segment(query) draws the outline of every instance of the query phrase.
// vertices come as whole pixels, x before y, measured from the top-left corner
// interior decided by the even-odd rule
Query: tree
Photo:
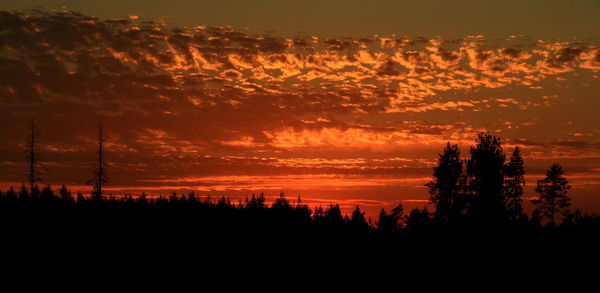
[[[106,172],[106,164],[104,156],[104,148],[103,143],[104,143],[102,123],[99,124],[98,141],[98,145],[97,156],[94,168],[93,169],[93,177],[90,181],[93,186],[92,196],[96,198],[102,198],[102,189],[103,185],[107,184],[108,180]]]
[[[279,198],[276,199],[271,206],[271,209],[278,210],[285,212],[289,212],[293,209],[290,203],[285,196],[285,195],[282,190],[282,192],[280,192]]]
[[[6,193],[6,197],[12,200],[17,198],[17,194],[12,186],[11,185],[9,189]]]
[[[29,193],[25,185],[26,184],[22,184],[18,197],[21,200],[27,200],[29,197]]]
[[[545,178],[538,180],[535,191],[540,194],[539,198],[531,201],[536,205],[542,216],[549,219],[551,224],[554,226],[557,213],[570,206],[570,199],[567,195],[567,193],[571,187],[568,183],[568,180],[563,176],[564,172],[559,164],[553,164],[547,172]]]
[[[422,208],[424,209],[414,208],[406,218],[406,229],[410,232],[426,232],[430,231],[432,226],[433,220],[430,213],[426,207]]]
[[[357,205],[351,216],[351,217],[348,222],[349,225],[352,230],[361,232],[369,230],[369,225],[367,222],[365,217],[365,213],[361,211],[358,205]]]
[[[61,198],[62,199],[66,201],[72,201],[73,199],[72,192],[69,190],[67,188],[65,184],[62,184],[60,191],[59,189],[59,194]]]
[[[30,184],[30,191],[33,196],[34,190],[34,186],[36,183],[41,181],[41,166],[40,164],[41,158],[38,151],[38,143],[39,131],[35,123],[34,117],[33,119],[32,117],[30,125],[28,128],[28,132],[26,140],[26,156],[28,167],[28,180]]]
[[[468,163],[467,170],[469,177],[469,190],[474,193],[472,201],[469,208],[469,213],[476,225],[483,225],[488,227],[501,225],[506,216],[506,210],[503,195],[503,185],[504,177],[503,170],[505,159],[500,139],[497,137],[488,133],[480,133],[476,140],[476,146],[470,148],[471,157]]]
[[[443,152],[438,158],[438,166],[433,168],[433,180],[426,185],[431,196],[429,200],[433,203],[436,209],[434,215],[437,221],[443,225],[450,224],[454,224],[462,214],[462,205],[459,197],[462,189],[463,163],[460,158],[460,152],[457,145],[452,145],[448,142]]]
[[[253,192],[251,199],[246,198],[245,203],[245,207],[248,209],[258,210],[267,208],[266,207],[265,202],[266,202],[265,198],[264,193],[262,193],[257,197]]]
[[[341,210],[338,204],[332,205],[331,203],[329,207],[326,211],[325,209],[324,215],[322,219],[324,224],[326,225],[333,228],[334,227],[342,227],[345,223],[342,215]]]
[[[383,207],[379,215],[379,219],[377,225],[377,230],[384,232],[396,232],[402,230],[402,225],[400,222],[402,218],[403,214],[404,206],[400,202],[392,211],[389,215]]]
[[[325,214],[324,210],[322,206],[317,206],[319,207],[316,207],[313,213],[312,217],[315,222],[320,223],[322,222]]]
[[[506,209],[508,213],[509,221],[514,222],[518,221],[523,216],[522,201],[522,197],[525,183],[524,176],[525,172],[523,159],[519,147],[515,147],[509,162],[504,169],[504,196],[506,203]]]
[[[40,196],[40,198],[48,200],[49,199],[53,199],[54,197],[54,193],[52,190],[50,185],[48,183],[42,190]]]

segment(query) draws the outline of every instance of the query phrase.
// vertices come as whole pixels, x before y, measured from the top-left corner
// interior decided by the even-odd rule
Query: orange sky
[[[566,37],[562,39],[542,39],[524,35],[509,35],[497,39],[475,34],[453,39],[395,35],[335,38],[312,36],[286,38],[225,27],[203,26],[180,27],[140,17],[102,19],[71,12],[0,12],[3,32],[0,45],[0,187],[25,181],[23,146],[27,123],[34,115],[41,130],[40,149],[47,170],[42,177],[45,183],[74,185],[77,190],[89,177],[98,120],[104,122],[112,192],[161,192],[198,190],[202,194],[239,196],[262,191],[274,197],[282,190],[292,198],[300,197],[320,203],[338,201],[349,207],[359,204],[373,210],[403,202],[408,205],[421,204],[428,198],[424,185],[429,180],[437,155],[448,141],[459,144],[465,156],[478,131],[489,130],[502,138],[507,154],[517,145],[523,148],[527,174],[527,196],[534,196],[533,185],[553,162],[562,164],[573,186],[573,205],[587,211],[600,210],[600,119],[596,112],[600,107],[600,49],[594,40]]]

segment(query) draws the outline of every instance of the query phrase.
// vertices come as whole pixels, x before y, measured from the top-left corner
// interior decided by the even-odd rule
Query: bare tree
[[[108,179],[106,171],[106,162],[104,156],[104,141],[102,124],[99,123],[98,141],[98,145],[96,161],[93,168],[93,178],[89,181],[93,187],[92,196],[96,198],[102,198],[102,186],[108,183]]]
[[[34,191],[34,187],[36,183],[41,181],[41,163],[40,165],[41,159],[38,152],[38,143],[39,131],[36,125],[33,117],[32,117],[30,125],[28,128],[28,132],[26,140],[26,156],[28,168],[28,180],[30,184],[30,191],[33,196]]]

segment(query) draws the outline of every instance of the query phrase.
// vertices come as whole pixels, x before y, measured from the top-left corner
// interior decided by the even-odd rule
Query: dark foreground
[[[599,217],[585,216],[556,226],[525,223],[484,226],[451,226],[434,222],[428,215],[419,214],[393,218],[393,213],[384,216],[375,224],[368,224],[358,208],[352,216],[342,216],[338,206],[313,210],[301,203],[292,204],[282,196],[270,205],[266,204],[262,196],[254,196],[242,202],[233,203],[225,198],[200,200],[193,195],[150,198],[145,196],[114,198],[86,198],[80,195],[76,199],[63,190],[56,194],[47,188],[37,194],[32,195],[10,191],[0,196],[0,231],[4,245],[22,248],[64,250],[151,252],[166,251],[176,254],[201,254],[212,258],[215,254],[288,258],[310,252],[315,252],[320,255],[365,255],[371,257],[387,257],[395,255],[403,257],[430,257],[459,258],[475,253],[483,257],[499,257],[503,255],[527,255],[535,257],[543,250],[567,251],[571,254],[594,252],[600,248],[597,238],[600,227]]]

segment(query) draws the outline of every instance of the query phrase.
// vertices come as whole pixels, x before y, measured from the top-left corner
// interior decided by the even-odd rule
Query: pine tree
[[[356,231],[365,231],[369,229],[369,226],[366,220],[364,212],[361,211],[359,206],[357,205],[354,211],[353,212],[351,217],[348,222],[351,228]]]
[[[328,209],[324,212],[323,220],[325,224],[331,227],[342,227],[345,223],[342,215],[341,210],[338,204],[333,205],[331,204]]]
[[[460,203],[460,194],[462,189],[463,163],[460,158],[460,152],[457,145],[452,145],[448,142],[443,152],[438,158],[438,166],[433,168],[433,180],[426,185],[431,196],[429,200],[435,205],[435,218],[439,224],[446,225],[455,223],[462,214],[462,207]]]
[[[26,184],[22,184],[20,191],[18,196],[20,200],[24,201],[28,199],[30,195],[25,185]]]
[[[431,213],[428,211],[427,207],[422,208],[424,209],[414,208],[406,218],[406,230],[410,232],[427,232],[431,230],[433,221]]]
[[[542,216],[549,219],[551,224],[555,226],[555,218],[560,211],[570,206],[570,199],[567,195],[567,193],[571,187],[568,183],[568,180],[563,176],[564,172],[559,164],[553,164],[547,172],[545,178],[538,180],[535,191],[541,195],[537,200],[532,200],[532,203],[536,205]]]
[[[500,139],[497,137],[488,133],[480,133],[477,138],[475,147],[470,149],[471,155],[467,170],[469,177],[469,189],[473,194],[473,198],[469,208],[469,212],[474,224],[488,227],[501,225],[506,219],[506,212],[505,203],[503,195],[503,186],[504,176],[503,171],[505,159]]]
[[[396,232],[401,230],[402,228],[401,220],[403,216],[403,212],[404,208],[400,202],[392,211],[389,215],[382,207],[381,213],[380,211],[377,227],[377,231],[388,232]]]
[[[509,219],[509,221],[514,222],[518,221],[523,214],[522,202],[522,198],[525,183],[524,176],[525,172],[523,159],[519,147],[515,147],[509,162],[504,169],[504,196],[506,203],[506,207]]]
[[[72,194],[70,190],[69,191],[65,185],[66,184],[62,184],[60,191],[59,189],[59,194],[62,200],[69,201],[73,200]]]

